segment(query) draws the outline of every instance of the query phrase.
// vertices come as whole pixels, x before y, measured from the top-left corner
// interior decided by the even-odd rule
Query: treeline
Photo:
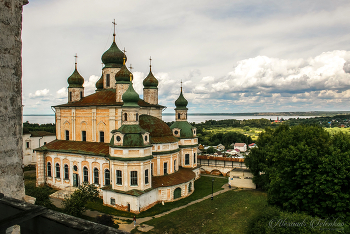
[[[285,123],[289,125],[289,126],[293,126],[301,124],[308,125],[315,125],[325,127],[342,127],[340,126],[344,125],[344,127],[349,127],[349,125],[350,115],[335,115],[337,116],[329,117],[317,117],[302,119],[304,118],[292,118],[285,121]]]
[[[56,133],[56,128],[55,124],[50,123],[48,124],[40,124],[42,125],[35,123],[33,124],[28,122],[24,122],[26,123],[23,123],[23,133],[29,133],[31,131],[44,131],[52,133]]]
[[[238,120],[234,119],[220,120],[207,120],[204,122],[196,124],[194,122],[193,125],[197,128],[202,127],[207,128],[212,126],[215,127],[242,127],[246,126],[260,128],[264,128],[268,126],[271,126],[271,120],[265,119],[261,118],[263,119],[258,119]]]

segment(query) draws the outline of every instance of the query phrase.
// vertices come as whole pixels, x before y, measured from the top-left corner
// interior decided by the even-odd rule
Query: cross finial
[[[125,46],[123,50],[124,54],[128,51],[125,50]]]
[[[77,52],[75,56],[74,55],[75,59],[75,69],[77,69],[77,57],[78,59]]]
[[[152,62],[151,55],[149,59],[150,61],[150,72],[151,70],[151,60]]]
[[[182,79],[181,81],[181,93],[182,91]]]
[[[117,24],[115,22],[115,18],[114,21],[112,23],[114,26],[113,41],[114,43],[115,41],[115,35],[116,37],[115,31],[115,27]]]
[[[131,72],[133,68],[131,63],[129,67],[130,71]]]

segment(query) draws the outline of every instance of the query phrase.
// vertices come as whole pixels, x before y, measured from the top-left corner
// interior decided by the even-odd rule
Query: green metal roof
[[[150,71],[147,77],[143,80],[143,84],[145,88],[157,88],[158,84],[158,81],[154,76],[151,70]]]
[[[132,73],[128,70],[125,64],[124,63],[121,67],[121,69],[117,72],[115,76],[115,80],[117,83],[120,82],[130,82],[130,74],[132,78],[133,77]]]
[[[77,70],[77,68],[75,68],[74,72],[72,74],[68,79],[69,88],[83,88],[84,80],[84,79],[79,73]]]
[[[99,90],[103,89],[103,75],[101,75],[101,78],[97,81],[95,86],[97,90]]]
[[[124,134],[123,143],[123,145],[122,146],[118,146],[114,145],[114,137],[111,138],[110,145],[113,147],[124,147],[128,148],[137,147],[147,147],[150,145],[145,145],[144,142],[142,135],[142,133],[143,135],[146,131],[142,129],[139,125],[123,125],[117,130],[112,131],[112,133],[119,132],[123,134]]]
[[[126,58],[125,54],[119,49],[114,40],[112,44],[110,47],[107,51],[105,51],[101,58],[103,63],[105,64],[105,67],[110,68],[121,68],[123,64],[123,60],[124,56]]]
[[[176,128],[181,129],[180,134],[180,138],[194,138],[192,130],[193,128],[193,126],[186,121],[178,121],[174,123],[169,127],[172,129]]]
[[[128,88],[122,96],[123,103],[124,101],[123,107],[139,107],[138,103],[139,97],[139,96],[134,89],[133,86],[132,82],[130,82],[130,84]]]
[[[182,88],[180,94],[180,95],[176,101],[175,102],[176,109],[183,109],[187,110],[186,106],[188,105],[188,101],[184,98],[182,91]]]

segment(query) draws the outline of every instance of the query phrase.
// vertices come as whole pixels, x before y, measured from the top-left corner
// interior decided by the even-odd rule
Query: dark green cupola
[[[124,83],[125,82],[130,82],[130,74],[132,78],[133,77],[132,73],[129,71],[125,64],[125,60],[124,59],[122,67],[120,69],[116,74],[115,76],[115,80],[117,83],[120,82]]]
[[[182,91],[182,86],[181,89],[180,95],[176,101],[175,102],[176,109],[182,109],[187,110],[188,101],[184,98]]]
[[[138,102],[139,100],[139,96],[136,92],[133,87],[132,81],[131,80],[129,86],[128,88],[122,96],[123,103],[124,101],[123,107],[139,107]],[[131,79],[131,75],[130,78]]]
[[[148,75],[143,81],[143,84],[144,88],[157,88],[158,84],[158,81],[154,76],[151,70],[151,67]]]
[[[119,49],[115,42],[115,35],[113,41],[113,42],[109,49],[106,51],[104,53],[101,58],[103,63],[105,64],[105,67],[110,68],[121,68],[123,65],[123,58],[127,59],[126,58],[125,54]]]
[[[96,91],[99,91],[103,89],[103,75],[101,75],[101,78],[97,81],[95,85],[96,89]]]
[[[69,84],[68,88],[82,88],[84,83],[84,79],[79,73],[77,70],[77,63],[75,66],[75,69],[71,76],[68,79],[68,84]]]

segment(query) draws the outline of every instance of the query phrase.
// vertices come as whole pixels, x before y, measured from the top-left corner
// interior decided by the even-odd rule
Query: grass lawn
[[[332,135],[338,132],[349,133],[350,133],[350,128],[341,128],[336,127],[332,128],[323,128]]]
[[[161,203],[156,205],[148,210],[142,212],[137,216],[138,218],[143,217],[153,216],[170,210],[177,207],[185,205],[192,201],[199,199],[211,194],[212,190],[212,182],[213,177],[203,176],[194,183],[195,191],[189,197],[173,202],[169,202],[162,205]],[[129,212],[119,211],[113,208],[109,207],[103,205],[102,199],[98,200],[100,201],[94,202],[89,202],[86,207],[91,210],[95,210],[101,212],[117,216],[132,217],[135,215]],[[224,184],[228,182],[227,177],[215,177],[214,188],[214,192],[219,191]]]
[[[144,223],[155,227],[149,233],[221,233],[234,233],[236,234],[245,233],[250,218],[263,210],[267,205],[267,200],[266,193],[254,190],[232,190],[216,196],[215,196],[213,201],[209,199],[203,201],[180,210],[161,217],[150,220]],[[141,233],[134,229],[131,233]]]

